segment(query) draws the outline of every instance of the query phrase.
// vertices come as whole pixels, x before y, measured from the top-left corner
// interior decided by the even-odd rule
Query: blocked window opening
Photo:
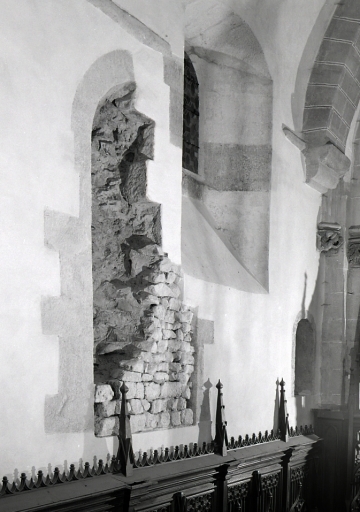
[[[295,395],[307,395],[313,393],[314,389],[315,352],[315,337],[314,330],[308,319],[301,319],[297,325],[296,336],[295,363]]]
[[[183,168],[184,168],[198,174],[199,133],[199,85],[194,67],[188,55],[185,52],[184,63],[184,87],[183,110]]]
[[[153,158],[154,121],[135,110],[133,102],[134,83],[128,83],[122,97],[110,96],[100,104],[95,115],[92,134],[92,233],[93,279],[94,373],[96,386],[95,403],[95,433],[99,436],[117,435],[119,426],[118,417],[120,410],[120,386],[124,381],[129,389],[127,395],[131,416],[131,432],[188,425],[193,424],[193,411],[187,406],[191,393],[191,378],[194,368],[194,351],[191,334],[192,312],[181,301],[181,269],[171,262],[161,247],[161,212],[159,204],[149,201],[146,196],[146,161]]]

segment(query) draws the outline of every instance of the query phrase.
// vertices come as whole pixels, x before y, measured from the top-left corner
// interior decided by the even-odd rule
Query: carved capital
[[[324,252],[330,254],[336,254],[343,244],[344,240],[341,231],[341,227],[338,223],[334,223],[320,222],[317,227],[317,248],[320,252]]]
[[[360,267],[360,226],[351,226],[349,229],[349,235],[347,255],[348,259],[349,266],[353,268]]]
[[[305,182],[310,186],[323,194],[330,189],[335,189],[339,181],[346,173],[350,167],[350,159],[340,150],[336,146],[330,142],[320,146],[314,146],[305,141],[289,128],[283,125],[283,131],[288,140],[294,144],[302,153],[304,157],[305,170]]]

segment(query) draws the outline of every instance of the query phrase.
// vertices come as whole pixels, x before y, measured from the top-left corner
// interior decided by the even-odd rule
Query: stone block
[[[120,379],[126,382],[126,383],[131,382],[141,382],[142,378],[142,374],[138,372],[133,372],[121,369],[117,369],[112,370],[110,374],[112,379]]]
[[[181,397],[178,398],[177,406],[177,410],[182,410],[186,409],[187,402],[185,398]]]
[[[151,352],[147,352],[141,351],[138,356],[138,357],[146,363],[147,362],[151,362],[152,360],[152,354]]]
[[[176,339],[176,335],[174,331],[167,329],[163,329],[162,331],[162,335],[163,339]]]
[[[333,18],[330,23],[326,31],[325,36],[331,38],[338,40],[348,41],[350,42],[354,41],[358,27],[353,21],[349,19]]]
[[[184,339],[184,334],[182,330],[181,329],[177,329],[179,330],[176,330],[176,337],[178,341],[183,341]]]
[[[138,382],[137,384],[136,382],[136,389],[134,398],[136,398],[140,399],[144,398],[144,384],[142,382]]]
[[[173,299],[171,298],[167,298],[163,297],[162,299],[161,297],[161,305],[167,310],[169,307],[169,301]]]
[[[172,295],[170,296],[177,298],[181,295],[181,290],[179,286],[175,283],[173,283],[169,285],[170,291],[171,289]]]
[[[171,363],[166,362],[162,362],[157,365],[158,366],[157,370],[160,372],[163,372],[168,373],[169,371],[169,364]]]
[[[158,427],[159,419],[159,415],[155,415],[148,412],[146,414],[145,412],[146,422],[146,428],[154,429]]]
[[[95,417],[95,435],[98,437],[105,437],[109,436],[118,435],[119,431],[119,418],[115,416],[112,417],[104,418]]]
[[[190,376],[190,374],[183,371],[178,373],[178,380],[182,385],[186,385],[188,383]]]
[[[173,398],[180,397],[183,391],[183,387],[185,387],[179,382],[165,382],[165,383],[161,385],[161,392],[160,394],[161,398]]]
[[[95,404],[95,415],[103,418],[113,416],[116,414],[119,414],[120,410],[120,405],[119,401],[113,400],[109,401],[108,401]]]
[[[167,400],[167,409],[173,411],[179,410],[178,409],[178,398],[171,398]]]
[[[173,362],[171,363],[169,363],[169,370],[176,372],[177,372],[181,371],[182,367],[181,363],[177,363]]]
[[[150,340],[148,341],[137,341],[133,342],[133,345],[141,350],[141,351],[146,352],[152,352],[155,350],[156,352],[156,342]]]
[[[158,365],[159,364],[151,362],[153,363],[147,363],[145,366],[145,372],[148,374],[154,375],[155,372],[158,371]]]
[[[160,414],[159,427],[163,428],[167,428],[170,424],[171,417],[169,412],[165,411]]]
[[[182,342],[178,340],[173,339],[169,339],[168,342],[168,349],[172,352],[178,351],[181,350]]]
[[[164,372],[155,372],[155,373],[153,376],[153,381],[160,384],[168,381],[169,380],[169,376],[168,373]]]
[[[173,361],[177,363],[181,361],[181,359],[183,352],[179,351],[177,352],[173,352]]]
[[[148,400],[144,399],[143,400],[142,398],[141,403],[145,412],[148,411],[149,411],[151,404]]]
[[[97,384],[95,387],[95,403],[99,403],[104,402],[111,400],[114,396],[114,392],[112,388],[109,384]]]
[[[183,342],[182,344],[181,342],[180,350],[186,353],[191,353],[195,350],[189,342]]]
[[[146,334],[146,339],[149,341],[157,342],[161,340],[163,336],[162,335],[162,329],[163,328],[159,327],[149,334]],[[155,350],[154,345],[151,350]]]
[[[179,311],[181,308],[181,300],[173,298],[170,298],[169,301],[169,309],[176,311]]]
[[[191,397],[191,391],[189,386],[185,386],[183,389],[181,396],[182,397],[186,399],[187,400],[189,400]]]
[[[170,414],[171,420],[171,424],[174,426],[180,426],[181,424],[181,415],[180,411],[172,411]]]
[[[182,323],[191,323],[193,318],[193,312],[189,310],[185,311],[176,313],[176,315],[175,316],[178,321]]]
[[[132,434],[143,431],[145,429],[146,425],[146,415],[144,414],[141,414],[137,415],[131,415],[130,418],[130,426]]]
[[[151,382],[153,380],[153,376],[154,375],[145,373],[143,374],[142,375],[142,380],[144,383],[149,382]]]
[[[178,278],[177,274],[173,273],[175,272],[170,271],[166,276],[166,282],[170,284],[171,284],[175,283]]]
[[[184,335],[184,341],[191,342],[191,335],[192,334],[188,333]]]
[[[186,373],[190,375],[194,372],[194,366],[192,365],[184,365],[183,370]]]
[[[160,353],[165,353],[168,349],[169,340],[165,338],[162,338],[162,339],[158,341],[157,346],[157,352]]]
[[[167,312],[167,309],[162,305],[157,305],[152,308],[152,311],[155,316],[156,317],[161,320],[164,320]]]
[[[152,295],[159,297],[173,297],[177,298],[177,295],[174,295],[174,294],[170,286],[169,286],[164,283],[159,283],[157,284],[148,286],[145,290],[147,292],[151,294]]]
[[[157,399],[153,401],[152,400],[151,405],[150,412],[153,414],[157,414],[166,410],[167,405],[167,401],[163,399]]]
[[[145,383],[145,398],[150,401],[154,400],[160,397],[160,390],[161,392],[160,384],[153,382],[149,383]]]
[[[186,426],[194,425],[193,424],[193,411],[190,409],[184,409],[186,410],[182,410],[180,414],[181,416],[181,423]]]
[[[171,310],[167,310],[164,318],[165,322],[172,324],[175,322],[175,312]]]
[[[124,360],[119,362],[119,366],[123,369],[135,372],[143,373],[144,371],[144,363],[142,360],[136,359],[132,359],[130,360]]]
[[[180,360],[181,364],[186,365],[194,365],[195,362],[194,357],[191,353],[182,352]]]
[[[131,414],[142,414],[144,411],[141,400],[139,399],[131,399],[130,402],[131,410]]]
[[[184,335],[188,334],[191,330],[191,324],[187,323],[182,323],[182,328],[181,330],[183,331]]]

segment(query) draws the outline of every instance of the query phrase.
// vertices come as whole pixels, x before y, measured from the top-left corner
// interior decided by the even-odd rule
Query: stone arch
[[[349,0],[339,4],[333,15],[322,41],[311,72],[306,94],[302,132],[305,140],[314,145],[323,145],[330,142],[344,152],[351,123],[360,98],[360,3]]]
[[[345,154],[347,141],[350,129],[360,98],[360,4],[352,0],[347,0],[335,6],[331,0],[325,3],[321,16],[321,23],[316,25],[317,29],[324,31],[316,56],[311,66],[311,70],[306,89],[302,120],[302,126],[294,118],[295,128],[302,132],[297,136],[293,134],[288,137],[302,150],[304,158],[305,181],[311,186],[322,193],[326,193],[330,189],[335,189],[339,181],[349,169],[351,163]],[[304,74],[304,62],[299,70],[297,81],[297,90]],[[326,14],[328,25],[324,27]],[[296,114],[297,108],[292,110]]]
[[[201,241],[201,232],[191,239],[190,233],[183,233],[183,258],[184,270],[195,277],[256,292],[266,292],[268,287],[269,215],[272,153],[272,82],[260,44],[245,21],[224,6],[219,6],[215,19],[210,20],[200,15],[195,4],[187,7],[186,40],[186,50],[195,68],[199,83],[200,121],[199,180],[186,175],[183,180],[185,193],[190,198],[184,200],[184,226],[186,222],[187,211],[191,211],[188,216],[192,218],[196,207],[214,234],[210,243],[209,235],[203,245],[212,245],[212,261],[205,262],[202,248],[197,251],[201,257],[201,265],[196,265],[196,257],[186,251]],[[210,268],[221,267],[220,261],[224,262],[224,257],[215,257],[226,252],[230,253],[227,264],[229,269],[221,275]],[[248,279],[238,277],[246,274]]]

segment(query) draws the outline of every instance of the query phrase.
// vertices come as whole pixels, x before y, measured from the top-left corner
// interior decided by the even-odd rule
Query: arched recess
[[[42,321],[44,334],[56,334],[59,339],[59,387],[57,395],[46,397],[44,414],[46,432],[76,432],[93,431],[94,426],[93,401],[94,390],[93,367],[93,296],[91,234],[91,134],[94,116],[98,105],[107,92],[122,84],[134,81],[133,62],[129,52],[117,50],[107,54],[95,61],[84,76],[77,89],[73,103],[72,118],[72,127],[74,134],[75,169],[79,177],[79,192],[80,204],[78,217],[74,217],[58,212],[49,210],[45,212],[45,244],[59,253],[61,272],[61,295],[57,297],[44,297],[42,303]]]
[[[268,288],[269,215],[272,149],[271,145],[272,125],[272,82],[261,47],[250,28],[239,16],[219,5],[214,18],[201,16],[196,3],[186,6],[186,50],[194,66],[199,83],[200,126],[199,133],[199,169],[198,178],[185,174],[183,181],[184,200],[183,204],[182,259],[185,272],[202,279],[257,293],[265,293]],[[196,214],[200,218],[190,223]],[[186,229],[187,225],[193,225],[191,230]]]
[[[295,380],[294,395],[306,395],[313,394],[314,390],[315,355],[315,333],[313,327],[308,319],[301,319],[298,323],[296,329],[295,367]]]

